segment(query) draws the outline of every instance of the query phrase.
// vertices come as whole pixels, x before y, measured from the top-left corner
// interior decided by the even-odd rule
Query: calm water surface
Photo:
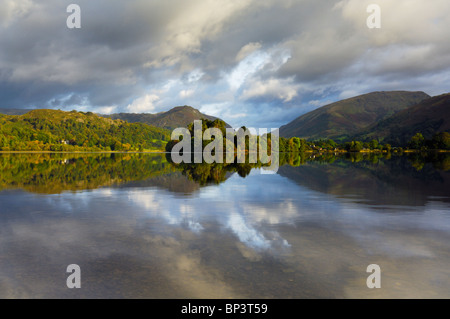
[[[430,161],[404,157],[380,158],[336,158],[325,160],[302,160],[300,166],[283,165],[276,174],[261,174],[260,168],[206,172],[204,167],[195,172],[169,164],[163,155],[104,154],[90,155],[62,154],[2,154],[0,160],[0,298],[450,298],[450,174],[448,157]],[[366,285],[368,264],[379,264],[382,273],[380,289],[369,289]],[[81,266],[81,289],[68,289],[66,268],[70,263]]]

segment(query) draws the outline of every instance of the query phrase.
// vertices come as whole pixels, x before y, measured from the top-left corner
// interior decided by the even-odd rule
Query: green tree
[[[422,134],[420,133],[416,133],[411,139],[409,143],[409,147],[412,149],[418,149],[422,148],[423,145],[424,147],[424,142],[425,140]]]
[[[370,148],[373,150],[379,149],[379,144],[378,140],[374,139],[370,142]]]
[[[361,151],[363,147],[363,143],[359,141],[353,141],[345,144],[345,148],[347,151],[354,152],[359,152]]]
[[[450,148],[450,133],[446,132],[441,132],[435,134],[432,139],[432,147],[436,149],[440,149],[449,150]]]

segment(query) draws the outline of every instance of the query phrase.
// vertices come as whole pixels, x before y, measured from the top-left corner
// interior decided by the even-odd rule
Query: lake
[[[0,154],[0,298],[450,298],[450,156],[445,154],[373,155],[354,154],[338,155],[286,155],[277,174],[262,174],[264,167],[249,164],[233,165],[173,165],[164,154],[36,154]],[[67,265],[78,264],[81,270],[81,289],[69,289],[66,284]],[[366,282],[370,274],[366,268],[372,264],[380,265],[381,273],[381,288],[368,289]]]

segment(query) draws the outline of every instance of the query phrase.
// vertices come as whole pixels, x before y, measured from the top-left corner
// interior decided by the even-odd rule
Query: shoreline
[[[156,151],[0,151],[0,154],[18,154],[16,153],[23,154],[28,154],[32,153],[41,154],[45,153],[50,154],[54,153],[57,154],[139,154],[137,153],[142,154],[163,153],[168,153],[165,151],[158,150]]]
[[[161,150],[149,151],[33,151],[0,151],[0,154],[31,154],[29,153],[44,154],[42,153],[50,154],[54,153],[55,154],[163,154],[171,152]],[[349,153],[374,154],[403,153],[421,153],[425,152],[446,153],[450,153],[450,150],[430,149],[432,150],[404,150],[400,152],[395,150],[390,152],[377,150],[365,150],[357,152],[356,151],[334,150],[306,150],[302,153],[336,153],[342,154]],[[279,152],[280,154],[289,153],[301,153],[303,152]]]

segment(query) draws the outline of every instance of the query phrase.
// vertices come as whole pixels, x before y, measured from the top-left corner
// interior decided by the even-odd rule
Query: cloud
[[[23,17],[31,10],[32,10],[33,4],[31,0],[0,0],[0,6],[2,9],[0,12],[0,25],[6,27],[10,25],[14,20],[19,19]]]
[[[185,99],[183,98],[187,98],[193,95],[195,91],[193,90],[181,90],[179,94],[180,98]]]
[[[242,99],[248,99],[265,96],[273,96],[285,102],[289,102],[295,97],[297,96],[297,85],[293,84],[292,79],[279,79],[273,78],[263,82],[260,81],[252,83],[248,89],[245,89],[242,95]]]
[[[235,60],[237,62],[239,62],[249,55],[255,51],[260,49],[261,48],[261,44],[256,42],[251,42],[242,47],[238,53],[237,54]]]
[[[67,29],[66,24],[68,0],[35,1],[31,0],[10,1],[2,0],[0,4],[0,107],[38,108],[58,108],[67,96],[81,96],[79,108],[95,111],[111,107],[111,111],[163,111],[175,106],[189,104],[200,109],[209,109],[215,104],[214,115],[248,114],[244,117],[223,118],[232,125],[249,124],[263,127],[284,125],[287,120],[321,105],[309,101],[333,101],[352,92],[358,94],[378,90],[422,90],[432,95],[447,92],[446,81],[450,75],[450,44],[447,40],[447,31],[450,27],[450,4],[445,0],[420,1],[416,0],[377,1],[381,8],[382,29],[368,29],[366,25],[368,0],[318,1],[311,0],[297,1],[224,1],[212,0],[130,1],[80,0],[82,29]]]
[[[154,110],[155,108],[154,104],[153,103],[158,100],[160,100],[158,96],[154,94],[148,94],[144,96],[136,99],[133,102],[127,106],[127,110],[132,113],[148,113]]]

